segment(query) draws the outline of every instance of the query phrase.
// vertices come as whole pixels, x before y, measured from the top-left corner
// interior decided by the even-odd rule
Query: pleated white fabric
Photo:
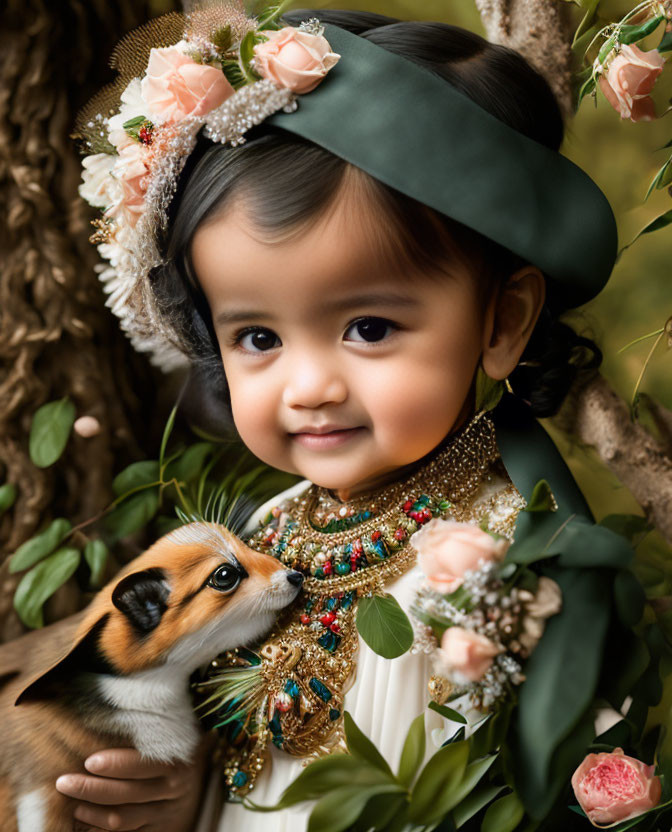
[[[345,707],[361,730],[372,740],[393,769],[397,768],[406,734],[414,718],[425,709],[430,699],[427,684],[434,668],[427,654],[408,652],[397,659],[387,660],[376,654],[360,639],[355,680],[345,697]],[[299,832],[305,830],[312,805],[308,804],[274,813],[255,813],[237,804],[226,804],[218,821],[212,816],[219,778],[215,773],[210,784],[196,832],[240,832]],[[258,778],[250,797],[256,804],[271,805],[277,802],[283,791],[302,771],[304,762],[271,746],[270,759]],[[460,727],[432,711],[427,711],[425,717],[427,739],[426,758],[430,756]],[[385,587],[386,591],[396,597],[402,607],[408,611],[423,573],[416,566]],[[274,498],[259,509],[251,519],[249,528],[256,527],[269,509],[285,498],[301,493],[310,484],[305,481]],[[478,503],[508,484],[506,480],[494,476],[490,482],[482,484],[475,498]]]

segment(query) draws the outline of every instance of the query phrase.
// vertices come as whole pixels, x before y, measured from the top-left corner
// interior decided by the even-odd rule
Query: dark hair
[[[233,149],[201,139],[186,165],[170,210],[170,220],[163,244],[167,264],[152,272],[152,286],[160,310],[176,334],[176,342],[188,353],[215,393],[229,403],[227,387],[208,304],[198,284],[190,259],[190,246],[196,230],[205,221],[220,212],[233,196],[242,192],[258,228],[273,234],[292,233],[314,220],[335,196],[350,166],[346,161],[305,139],[263,123],[247,133],[247,143]],[[557,151],[562,143],[564,127],[560,108],[547,82],[516,52],[459,27],[437,22],[405,22],[369,12],[300,10],[285,14],[282,20],[293,26],[310,16],[337,25],[427,68],[505,123],[534,140]],[[527,262],[479,233],[362,173],[360,177],[391,223],[388,255],[438,269],[457,256],[466,260],[478,278],[484,296]],[[597,345],[560,320],[560,307],[548,282],[547,300],[519,364],[509,378],[514,393],[530,403],[536,417],[556,414],[580,370],[598,368],[603,357]]]

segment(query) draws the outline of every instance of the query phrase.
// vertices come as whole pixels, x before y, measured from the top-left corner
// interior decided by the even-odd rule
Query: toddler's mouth
[[[289,434],[292,439],[304,447],[313,450],[331,449],[339,446],[358,436],[364,431],[363,427],[329,429],[329,425],[321,428],[314,428]]]

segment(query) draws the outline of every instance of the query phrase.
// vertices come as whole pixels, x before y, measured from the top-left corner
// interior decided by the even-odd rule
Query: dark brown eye
[[[235,590],[239,584],[242,577],[240,571],[230,564],[226,564],[219,567],[213,572],[208,581],[208,585],[217,590],[226,594]]]

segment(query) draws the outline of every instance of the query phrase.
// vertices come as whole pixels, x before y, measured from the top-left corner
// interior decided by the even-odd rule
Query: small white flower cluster
[[[425,583],[418,590],[411,610],[416,621],[414,651],[432,654],[436,671],[451,683],[451,700],[468,695],[463,706],[486,712],[510,696],[513,688],[525,680],[522,663],[530,654],[543,633],[546,618],[558,612],[561,606],[561,593],[556,583],[545,577],[539,578],[536,593],[515,586],[507,587],[506,580],[513,577],[516,568],[512,565],[490,561],[479,563],[479,568],[465,572],[459,589],[446,597]],[[435,635],[436,630],[444,632],[440,639]]]

